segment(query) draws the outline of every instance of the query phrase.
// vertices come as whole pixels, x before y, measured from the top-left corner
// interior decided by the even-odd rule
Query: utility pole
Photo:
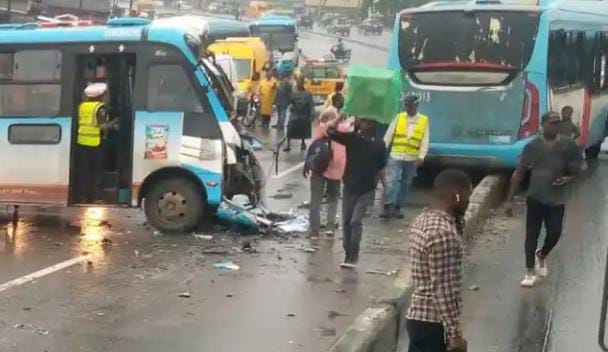
[[[12,13],[12,0],[8,0],[7,7],[7,23],[11,23]]]

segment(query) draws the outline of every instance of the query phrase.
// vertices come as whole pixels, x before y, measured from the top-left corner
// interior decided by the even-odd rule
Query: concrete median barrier
[[[360,314],[344,334],[337,339],[330,349],[330,352],[383,352],[394,351],[399,340],[399,335],[403,330],[404,315],[412,290],[408,267],[394,282],[393,287],[381,298],[375,300],[370,307]],[[475,188],[471,197],[471,202],[465,216],[466,224],[464,232],[466,240],[470,240],[490,214],[492,209],[499,205],[504,197],[508,179],[507,175],[487,175]]]

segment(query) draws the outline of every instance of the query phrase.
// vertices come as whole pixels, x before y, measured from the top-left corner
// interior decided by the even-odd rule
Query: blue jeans
[[[282,129],[283,128],[285,127],[286,118],[288,106],[283,106],[277,105],[277,118],[278,116],[277,123],[278,127]]]
[[[386,178],[387,188],[385,192],[385,206],[390,205],[399,208],[401,208],[405,203],[409,189],[413,180],[417,173],[417,169],[415,162],[398,160],[389,157],[386,168]]]

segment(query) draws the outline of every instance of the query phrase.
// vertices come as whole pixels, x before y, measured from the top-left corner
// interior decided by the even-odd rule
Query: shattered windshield
[[[440,12],[404,14],[401,19],[401,30],[399,40],[399,58],[404,69],[410,69],[415,66],[424,66],[430,64],[446,63],[461,64],[490,64],[496,67],[514,68],[520,70],[526,66],[531,56],[535,41],[538,23],[538,14],[529,12],[480,11],[476,12],[452,11],[448,12]]]

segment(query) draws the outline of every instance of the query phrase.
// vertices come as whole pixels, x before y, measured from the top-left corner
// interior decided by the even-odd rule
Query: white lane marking
[[[304,162],[302,162],[298,164],[293,166],[274,176],[272,176],[273,179],[277,179],[282,178],[300,169],[304,166]]]
[[[40,270],[7,282],[1,285],[0,286],[0,292],[5,291],[13,287],[19,286],[45,276],[74,265],[84,261],[90,257],[87,255],[83,255],[59,263]]]

